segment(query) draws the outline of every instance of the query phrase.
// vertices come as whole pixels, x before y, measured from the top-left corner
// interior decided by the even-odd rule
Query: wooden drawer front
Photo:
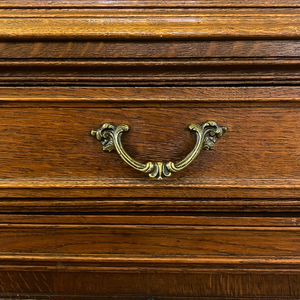
[[[268,179],[292,180],[296,183],[300,173],[300,157],[299,138],[297,122],[300,115],[300,109],[289,107],[245,107],[239,108],[226,107],[210,108],[104,108],[87,108],[83,109],[69,108],[51,108],[1,109],[0,114],[1,135],[0,160],[2,178],[25,178],[37,179],[44,177],[51,179],[72,180],[80,179],[100,182],[116,178],[116,184],[123,180],[129,184],[135,184],[134,180],[154,187],[166,184],[196,184],[228,186],[228,182],[235,182],[262,180],[261,184]],[[215,143],[215,151],[203,151],[191,165],[161,182],[157,182],[130,167],[123,162],[116,152],[109,153],[103,152],[101,143],[91,136],[90,129],[98,129],[100,125],[108,121],[117,124],[130,124],[131,129],[128,133],[124,133],[122,138],[124,147],[131,156],[140,162],[155,161],[178,161],[184,158],[195,146],[195,135],[186,128],[191,123],[202,123],[207,120],[214,120],[229,127],[229,131]]]
[[[299,129],[298,123],[300,112],[296,96],[299,92],[297,88],[269,89],[270,94],[262,89],[223,89],[224,94],[220,96],[219,88],[209,89],[142,89],[131,88],[128,97],[121,94],[129,89],[112,90],[110,96],[107,90],[97,89],[98,98],[85,95],[86,102],[74,100],[76,89],[68,95],[56,93],[53,98],[41,90],[39,96],[35,95],[34,104],[32,98],[21,98],[20,94],[14,95],[4,101],[0,113],[0,158],[1,172],[0,193],[1,197],[35,197],[39,196],[84,197],[233,197],[299,197],[300,176],[299,149]],[[189,123],[202,123],[207,120],[212,120],[230,129],[216,143],[214,151],[202,151],[193,163],[185,169],[161,181],[154,180],[127,165],[116,152],[107,153],[103,152],[101,143],[91,136],[90,131],[99,128],[104,122],[111,122],[117,125],[124,123],[131,126],[130,132],[123,134],[122,140],[126,151],[136,160],[145,163],[149,161],[178,161],[184,158],[195,145],[195,135],[187,129]],[[171,96],[163,100],[161,94],[169,92]],[[259,94],[262,90],[267,94]],[[213,92],[219,93],[216,97]]]

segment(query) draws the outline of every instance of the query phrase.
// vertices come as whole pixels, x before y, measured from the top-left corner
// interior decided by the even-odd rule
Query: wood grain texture
[[[246,188],[263,190],[272,188],[291,189],[296,193],[300,186],[298,166],[297,120],[299,112],[297,107],[250,107],[244,108],[223,106],[218,108],[180,108],[148,108],[143,110],[139,108],[105,109],[90,108],[82,109],[70,108],[58,109],[50,108],[2,109],[0,122],[2,146],[0,162],[2,167],[0,187],[5,188],[83,188],[90,189],[111,187],[130,188],[162,189],[167,187],[175,190],[187,188],[210,189]],[[185,128],[192,122],[202,123],[209,118],[229,127],[229,132],[217,143],[215,151],[204,151],[194,163],[186,169],[161,182],[148,179],[147,175],[136,171],[125,164],[116,153],[103,153],[100,142],[90,136],[90,129],[97,129],[103,122],[112,122],[116,124],[128,123],[132,128],[123,138],[124,146],[132,157],[141,162],[154,161],[177,161],[185,157],[194,146],[195,140],[194,135]],[[244,123],[245,118],[249,121]]]
[[[185,10],[163,11],[148,10],[127,12],[124,19],[124,11],[107,11],[93,12],[93,16],[89,11],[90,16],[83,17],[81,12],[75,11],[57,11],[56,17],[52,11],[40,12],[33,12],[30,16],[26,17],[27,12],[18,18],[18,12],[12,13],[6,17],[4,11],[4,16],[0,18],[0,40],[50,40],[72,40],[135,39],[156,39],[160,40],[169,39],[215,39],[219,40],[242,39],[253,39],[257,38],[268,39],[299,39],[299,12],[296,7],[294,10],[282,11],[271,10],[267,11],[243,10],[240,13],[236,10],[215,11],[217,12],[198,10],[191,11],[187,14]]]
[[[101,274],[85,272],[78,272],[68,273],[66,272],[52,273],[50,277],[48,272],[18,272],[0,273],[2,281],[11,285],[4,288],[6,293],[0,294],[2,299],[45,299],[44,291],[53,299],[65,300],[68,299],[99,299],[146,300],[150,299],[161,300],[175,299],[186,300],[216,300],[222,298],[232,300],[244,300],[263,299],[272,300],[278,297],[285,300],[299,299],[298,275],[290,275],[242,274],[238,275],[220,274],[165,274],[155,275],[146,273],[138,274],[127,274],[125,279],[122,278],[122,274]],[[48,279],[48,287],[42,284]],[[25,284],[23,281],[29,278],[32,279]],[[273,285],[268,285],[271,280]],[[50,289],[54,291],[49,294]]]
[[[166,58],[175,58],[179,59],[186,58],[190,59],[199,58],[229,58],[243,58],[282,58],[286,57],[293,58],[300,58],[300,42],[297,40],[263,40],[213,41],[151,41],[104,41],[69,41],[49,42],[45,41],[35,42],[0,42],[0,59],[52,59],[95,59],[102,58],[119,59],[124,58],[132,59],[151,58],[159,59]]]
[[[58,1],[38,0],[3,0],[0,6],[0,299],[42,299],[203,300],[232,299],[249,300],[300,299],[300,246],[299,113],[299,80],[300,52],[299,44],[300,4],[295,1],[208,1],[62,0]],[[188,168],[161,182],[152,181],[145,175],[128,167],[116,153],[104,154],[99,142],[90,136],[91,129],[97,129],[103,122],[128,123],[132,129],[124,137],[124,148],[138,161],[179,161],[194,147],[195,137],[186,129],[190,122],[205,122],[208,118],[229,127],[229,131],[217,142],[215,151],[205,152]]]
[[[18,0],[5,0],[0,2],[0,7],[7,8],[23,8],[27,7],[32,8],[86,8],[102,7],[117,8],[127,7],[146,8],[159,7],[166,8],[171,7],[176,8],[181,7],[185,8],[190,7],[229,7],[284,7],[289,8],[300,7],[299,3],[294,0],[288,0],[283,2],[279,0],[260,1],[254,0],[249,0],[242,2],[235,0],[226,1],[218,0],[207,1],[203,0],[199,0],[195,1],[191,0],[184,1],[180,0],[170,0],[166,1],[148,0],[137,1],[135,0],[119,0],[115,1],[97,0],[62,0],[54,2],[50,0],[24,0],[21,2]]]
[[[299,9],[265,8],[256,8],[247,9],[189,9],[168,9],[95,9],[0,9],[0,85],[34,85],[38,84],[65,85],[172,85],[253,85],[272,84],[291,85],[299,84],[299,47],[298,43]]]
[[[96,87],[92,86],[86,87],[44,87],[46,86],[26,87],[19,86],[17,87],[0,87],[0,107],[7,107],[21,108],[28,107],[60,108],[67,107],[71,108],[80,107],[84,108],[89,107],[128,108],[132,107],[146,109],[150,107],[166,107],[164,108],[179,107],[201,108],[210,107],[251,107],[255,106],[260,107],[290,107],[295,105],[297,107],[300,100],[300,88],[297,86],[278,86],[272,87],[267,86],[215,87],[116,87]]]
[[[299,264],[300,260],[298,240],[299,232],[299,217],[284,215],[276,217],[254,216],[249,215],[229,216],[224,215],[184,217],[160,216],[69,216],[47,216],[39,215],[34,218],[30,216],[14,215],[8,216],[2,214],[0,227],[1,237],[0,269],[5,270],[75,271],[86,270],[97,272],[119,272],[132,273],[137,272],[164,273],[180,273],[184,271],[191,273],[240,273],[251,271],[257,273],[270,273],[275,271],[279,273],[300,273]]]
[[[18,190],[6,190],[6,194],[11,193],[11,197],[15,196],[20,198],[1,198],[0,203],[0,208],[3,213],[52,213],[56,214],[65,213],[87,214],[104,213],[145,213],[153,215],[159,213],[190,214],[217,212],[286,212],[299,213],[300,209],[300,202],[298,198],[294,199],[295,195],[289,192],[290,198],[284,198],[280,196],[286,194],[285,190],[276,189],[274,192],[269,191],[269,197],[278,197],[276,198],[232,198],[233,191],[230,192],[231,198],[226,198],[222,192],[218,193],[219,198],[212,198],[210,193],[204,193],[208,196],[203,198],[203,193],[198,193],[197,198],[180,198],[175,195],[172,198],[164,197],[159,198],[151,197],[146,198],[138,197],[132,192],[134,198],[124,197],[104,197],[103,194],[109,195],[109,191],[99,192],[99,197],[85,198],[88,193],[86,190],[77,190],[74,192],[61,190],[52,193],[46,190],[42,190],[42,192],[29,191],[24,189]],[[258,192],[254,193],[247,189],[240,191],[240,194],[247,196],[259,197]],[[70,198],[79,195],[83,196],[80,198]],[[41,198],[47,194],[48,198]],[[125,192],[122,188],[120,193]],[[58,196],[65,197],[57,199]],[[160,191],[160,194],[166,195]],[[53,198],[49,198],[50,194]],[[26,199],[26,196],[31,198]]]
[[[1,163],[3,167],[0,193],[2,197],[61,197],[65,198],[76,197],[111,197],[124,198],[114,203],[124,203],[125,207],[133,206],[124,197],[136,197],[136,191],[139,190],[139,197],[154,197],[154,201],[136,199],[143,207],[153,206],[160,197],[167,198],[161,205],[166,208],[170,197],[181,198],[222,198],[230,196],[236,198],[294,198],[292,206],[297,207],[298,203],[295,198],[299,197],[297,128],[298,108],[294,105],[298,100],[298,88],[234,88],[161,88],[157,90],[149,88],[114,88],[99,89],[79,88],[76,99],[69,99],[74,90],[67,88],[50,89],[46,88],[2,88],[4,106],[15,104],[15,108],[3,108],[0,124],[3,143],[1,149]],[[142,162],[151,160],[176,161],[184,157],[192,148],[195,142],[192,134],[185,129],[190,122],[203,122],[208,119],[212,119],[229,127],[230,131],[217,143],[215,151],[201,153],[197,161],[183,172],[175,174],[169,179],[159,182],[149,180],[147,176],[132,169],[123,162],[116,153],[107,154],[102,152],[101,144],[90,136],[90,130],[98,128],[102,122],[127,123],[133,128],[124,137],[124,146],[133,157]],[[185,108],[173,108],[181,102],[191,101],[193,110]],[[163,108],[148,108],[147,100],[160,106],[164,102],[172,106]],[[44,102],[44,108],[34,108],[18,109],[19,106],[34,106],[36,102]],[[200,201],[191,201],[187,209],[206,206]],[[85,109],[69,107],[79,103],[81,107],[83,100],[91,105]],[[123,101],[124,107],[118,109],[112,108],[114,101]],[[108,209],[105,200],[100,206],[96,200],[92,205],[101,209],[101,205]],[[133,104],[146,105],[145,109],[129,107]],[[174,206],[175,211],[182,206],[180,199]],[[22,90],[27,92],[23,99],[18,98]],[[40,98],[47,90],[52,96]],[[23,209],[21,204],[16,201],[16,207]],[[291,209],[288,203],[281,209]],[[256,106],[247,105],[249,101],[256,103]],[[272,207],[264,202],[261,207]],[[59,108],[62,102],[67,108]],[[63,208],[68,202],[60,202]],[[40,208],[47,207],[43,201]],[[157,119],[157,113],[164,118]],[[7,205],[9,201],[3,200],[3,204]],[[108,108],[95,108],[104,105]],[[87,210],[91,209],[89,201]],[[248,123],[243,122],[246,116]],[[236,147],[237,139],[240,146]],[[34,201],[29,207],[35,206]],[[84,199],[80,205],[84,205]]]
[[[5,60],[0,61],[0,85],[23,83],[21,84],[55,84],[60,85],[64,84],[83,85],[89,84],[104,85],[125,85],[134,84],[139,85],[147,83],[153,85],[164,85],[172,83],[177,85],[190,84],[218,85],[223,84],[268,84],[272,83],[291,84],[299,83],[299,59],[286,59],[282,60],[278,59],[256,59],[244,60],[233,59],[223,60],[213,59],[209,60],[199,59],[182,60],[158,59],[144,61],[123,59],[105,60],[98,59],[81,61],[73,60],[64,61],[58,60],[28,60],[24,61],[14,60],[9,61]]]

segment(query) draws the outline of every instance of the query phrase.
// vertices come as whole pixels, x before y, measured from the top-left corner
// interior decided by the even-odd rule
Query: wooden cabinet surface
[[[0,2],[0,299],[33,299],[208,300],[300,299],[300,67],[300,2],[295,0],[201,1],[63,0],[59,1],[37,0],[6,0]],[[122,134],[122,143],[129,156],[143,164],[150,162],[178,162],[188,155],[197,142],[195,133],[187,129],[190,123],[201,124],[209,120],[229,129],[216,142],[214,150],[203,150],[189,166],[162,180],[156,180],[126,164],[117,151],[105,152],[100,141],[90,134],[104,123],[129,124],[130,130]]]

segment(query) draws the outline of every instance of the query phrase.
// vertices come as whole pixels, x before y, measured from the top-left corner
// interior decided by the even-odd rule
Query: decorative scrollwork
[[[216,122],[212,121],[208,121],[202,124],[190,124],[188,128],[196,133],[197,139],[194,149],[182,160],[176,163],[170,162],[165,163],[163,162],[154,162],[156,163],[149,162],[145,164],[137,162],[128,155],[123,148],[121,141],[122,134],[130,129],[129,125],[123,124],[116,126],[110,123],[104,123],[99,130],[91,130],[91,135],[94,136],[102,143],[104,151],[110,151],[116,150],[123,160],[132,167],[142,172],[149,173],[149,177],[160,180],[166,177],[170,177],[173,172],[178,172],[190,164],[196,157],[200,153],[201,149],[210,150],[214,149],[215,142],[227,131],[227,127],[218,126]]]

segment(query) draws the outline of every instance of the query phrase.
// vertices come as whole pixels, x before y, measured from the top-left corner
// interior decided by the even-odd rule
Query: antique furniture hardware
[[[110,123],[104,123],[99,130],[91,130],[91,135],[96,137],[102,143],[104,151],[109,151],[116,150],[123,160],[132,167],[142,172],[149,173],[149,177],[160,180],[166,177],[170,177],[173,172],[177,172],[183,169],[191,163],[195,159],[202,149],[209,150],[213,149],[216,141],[220,137],[227,131],[227,127],[218,126],[216,122],[212,121],[207,121],[201,125],[199,124],[191,124],[187,127],[196,133],[197,139],[194,149],[182,160],[176,163],[170,162],[148,162],[145,164],[138,162],[131,158],[125,151],[121,142],[121,137],[124,131],[128,131],[130,127],[124,123],[117,126]]]

